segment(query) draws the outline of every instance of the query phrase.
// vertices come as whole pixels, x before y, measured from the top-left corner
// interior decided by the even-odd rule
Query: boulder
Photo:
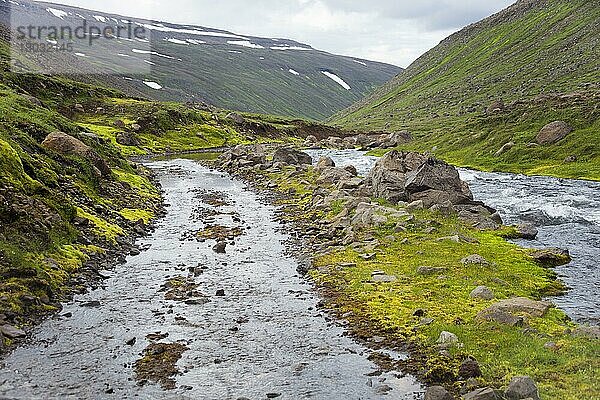
[[[406,174],[405,189],[408,195],[410,201],[423,200],[427,209],[435,204],[439,204],[449,201],[453,204],[464,204],[473,201],[473,196],[467,184],[461,180],[457,169],[442,161],[433,158],[429,158],[417,168],[411,171]]]
[[[463,258],[461,261],[461,263],[467,266],[472,265],[488,266],[492,264],[483,257],[477,254],[476,254]]]
[[[477,378],[482,376],[482,372],[479,365],[477,361],[471,358],[469,358],[464,361],[461,364],[458,375],[462,380],[466,380],[472,378]]]
[[[563,121],[555,121],[550,123],[543,127],[539,133],[536,138],[537,143],[544,145],[551,145],[557,143],[563,139],[572,132],[573,132],[574,128],[567,123]]]
[[[424,400],[454,400],[454,398],[444,387],[440,386],[434,386],[427,389],[425,395]]]
[[[327,168],[336,167],[336,166],[333,160],[329,157],[322,157],[318,162],[315,168],[317,171],[323,170]]]
[[[285,164],[292,165],[312,165],[313,161],[311,157],[307,154],[303,152],[288,148],[282,147],[277,149],[273,157],[273,162],[276,163],[280,162]]]
[[[515,227],[518,237],[524,239],[528,240],[532,240],[536,239],[539,233],[538,229],[532,224],[517,224],[519,225],[515,225]]]
[[[561,249],[555,248],[549,248],[537,250],[532,252],[531,255],[536,263],[543,267],[550,268],[564,265],[569,264],[572,260],[568,250]]]
[[[351,224],[356,227],[370,227],[380,225],[386,223],[389,218],[400,218],[408,216],[408,213],[391,208],[384,207],[376,204],[364,203],[359,203],[356,208],[355,213],[352,219]]]
[[[334,167],[326,167],[321,170],[316,182],[320,185],[327,184],[337,184],[344,181],[348,181],[354,178],[354,176],[342,168]]]
[[[114,121],[113,124],[116,128],[123,129],[127,128],[125,122],[120,119],[118,119]]]
[[[463,400],[500,400],[496,393],[494,389],[487,387],[483,388],[477,389],[463,396]]]
[[[494,299],[495,296],[492,290],[485,286],[479,286],[471,292],[470,297],[474,299],[479,299],[488,301]]]
[[[579,337],[591,339],[600,340],[600,327],[598,326],[579,326],[573,331],[572,335],[575,337]]]
[[[26,94],[21,94],[20,96],[34,105],[39,107],[43,107],[43,103],[37,98],[33,96]]]
[[[232,168],[247,167],[251,167],[259,165],[266,165],[266,153],[264,147],[261,145],[254,145],[252,146],[237,146],[224,152],[217,160],[222,166]]]
[[[499,311],[492,309],[487,309],[477,314],[477,319],[481,321],[495,322],[499,324],[515,327],[520,327],[524,326],[525,322],[523,318],[504,311]]]
[[[459,343],[459,339],[458,336],[450,332],[444,331],[442,332],[441,332],[440,336],[437,342],[439,345],[446,346],[450,346],[455,345]]]
[[[48,135],[42,143],[42,147],[64,155],[73,155],[89,159],[92,163],[93,166],[97,168],[102,176],[109,176],[113,173],[105,160],[101,157],[90,147],[78,139],[63,132],[55,132]]]
[[[405,188],[406,177],[406,173],[416,169],[426,161],[427,157],[423,155],[415,153],[406,153],[395,151],[391,151],[377,161],[375,166],[368,175],[366,180],[370,189],[375,197],[384,198],[392,203],[396,203],[408,200],[408,194]]]
[[[520,298],[513,298],[500,301],[494,304],[482,312],[482,313],[498,311],[513,314],[527,314],[534,317],[543,317],[553,305],[552,303],[543,301],[537,301],[522,297]]]
[[[507,389],[505,395],[508,400],[521,400],[525,399],[540,400],[539,392],[537,387],[535,383],[531,378],[524,376],[520,377],[515,377],[511,380]]]
[[[7,324],[5,325],[0,326],[0,333],[4,336],[10,339],[14,339],[21,338],[26,336],[26,333],[22,330],[15,327]]]
[[[464,204],[454,205],[459,218],[464,221],[470,223],[475,228],[481,230],[495,230],[500,228],[502,224],[502,220],[498,213],[493,209],[484,205],[483,203],[477,202],[473,202],[470,204]]]
[[[126,146],[138,146],[140,143],[136,136],[134,134],[127,132],[121,132],[116,135],[116,142],[121,145]]]
[[[380,143],[378,147],[387,149],[397,147],[403,144],[409,143],[413,139],[411,133],[405,131],[398,132],[392,133],[387,136],[382,137]]]

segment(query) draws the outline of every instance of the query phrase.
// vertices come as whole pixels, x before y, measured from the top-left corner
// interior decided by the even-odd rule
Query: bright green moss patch
[[[148,224],[150,220],[154,218],[154,213],[146,210],[135,209],[131,209],[127,208],[122,210],[119,212],[121,216],[130,221],[135,222],[142,220],[146,224]]]
[[[90,213],[89,213],[78,207],[77,210],[77,216],[89,220],[95,227],[94,231],[98,236],[103,238],[111,242],[116,242],[116,238],[125,234],[122,228],[107,221]]]
[[[453,354],[457,356],[471,355],[481,363],[486,382],[499,386],[506,385],[511,376],[528,375],[540,383],[543,399],[580,399],[592,393],[600,394],[600,386],[597,378],[600,371],[597,355],[600,350],[598,341],[575,339],[567,333],[575,327],[560,310],[552,310],[543,318],[528,317],[527,322],[533,330],[482,322],[476,319],[477,314],[498,300],[513,297],[526,297],[538,299],[561,288],[553,272],[538,266],[528,256],[527,251],[507,242],[495,232],[479,232],[466,227],[459,220],[421,213],[405,233],[396,233],[386,228],[378,228],[374,231],[382,244],[376,248],[377,257],[368,262],[360,257],[360,252],[350,249],[334,252],[317,259],[312,276],[319,283],[335,292],[334,301],[342,313],[351,312],[385,330],[391,331],[433,354],[440,331],[448,331],[457,335],[465,347],[453,349]],[[469,294],[480,285],[488,286],[495,294],[497,300],[487,301],[472,299]],[[396,283],[372,284],[372,275],[377,270],[397,278]],[[489,261],[490,265],[464,265],[461,260],[473,254],[479,254]],[[436,233],[425,234],[417,221],[436,221]],[[421,275],[416,271],[422,266],[444,268],[434,275]],[[415,310],[425,310],[425,317],[434,320],[430,325],[422,325],[422,319],[415,316]],[[557,352],[543,347],[548,342],[559,343],[560,348]],[[470,238],[469,242],[444,239],[456,235]],[[456,373],[451,362],[444,367]]]
[[[17,153],[8,143],[1,139],[0,140],[0,179],[11,184],[16,188],[21,189],[32,186],[34,182],[24,171],[22,163]]]
[[[119,181],[124,182],[130,185],[137,190],[140,195],[146,198],[159,198],[160,194],[158,190],[150,181],[147,177],[137,174],[118,169],[113,169],[113,172],[116,176]]]

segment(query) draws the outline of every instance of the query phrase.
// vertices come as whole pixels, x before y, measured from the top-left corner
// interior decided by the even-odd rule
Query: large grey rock
[[[428,388],[425,394],[424,400],[454,400],[454,398],[444,387],[440,386],[435,386]]]
[[[319,170],[320,172],[317,178],[317,184],[321,185],[326,184],[337,184],[343,181],[348,181],[354,178],[354,176],[343,168],[333,167],[324,167]]]
[[[336,166],[333,160],[329,157],[322,157],[318,162],[315,168],[319,171],[323,170],[327,168],[336,167]]]
[[[409,201],[423,200],[427,209],[435,204],[439,204],[449,201],[453,204],[462,204],[467,203],[473,200],[473,196],[467,184],[461,180],[457,169],[442,161],[433,158],[429,158],[417,168],[407,173],[406,176],[405,189],[409,196]]]
[[[537,387],[535,383],[531,378],[524,376],[520,377],[514,377],[511,381],[505,393],[506,398],[509,400],[521,400],[525,399],[540,400],[539,392]]]
[[[395,151],[391,151],[379,160],[366,178],[375,197],[384,198],[392,203],[396,203],[408,200],[408,194],[405,189],[406,173],[417,168],[425,162],[427,157],[423,155],[415,153],[407,153]]]
[[[549,145],[554,144],[560,141],[566,137],[572,132],[573,132],[574,128],[567,123],[563,121],[555,121],[550,123],[543,127],[539,133],[536,138],[537,143],[544,145]]]
[[[384,207],[376,204],[365,203],[361,203],[357,205],[354,216],[351,223],[353,226],[360,227],[367,227],[379,225],[386,223],[391,218],[402,218],[408,216],[408,213],[391,208]]]
[[[226,117],[226,119],[239,125],[239,124],[243,124],[245,121],[244,117],[242,115],[235,113],[229,113]]]
[[[578,326],[573,332],[573,336],[599,340],[600,338],[600,327],[598,326]]]
[[[459,337],[454,334],[450,332],[445,331],[441,332],[441,333],[437,343],[441,345],[451,345],[459,343]]]
[[[467,266],[477,265],[480,266],[488,266],[492,264],[480,255],[476,254],[474,254],[469,256],[462,259],[461,263]]]
[[[561,249],[557,248],[548,248],[534,251],[531,254],[535,262],[544,267],[550,268],[565,265],[571,263],[571,258],[568,250]]]
[[[471,292],[470,297],[474,299],[479,299],[488,301],[494,299],[495,296],[492,290],[485,286],[479,286]]]
[[[463,396],[463,400],[497,400],[499,399],[494,390],[494,389],[487,387],[488,388],[484,388],[478,389],[467,394]]]
[[[520,298],[513,298],[500,301],[494,304],[482,312],[498,311],[514,314],[527,314],[534,317],[543,317],[553,305],[552,303],[543,301],[537,301],[522,297]]]
[[[293,149],[283,147],[276,150],[273,157],[273,162],[276,163],[280,162],[285,164],[292,165],[311,165],[313,161],[309,154]]]
[[[526,223],[524,224],[519,224],[515,226],[516,232],[517,230],[517,234],[520,238],[528,240],[532,240],[536,239],[536,238],[539,233],[538,229],[532,224],[528,224]]]
[[[0,326],[0,333],[6,337],[10,339],[12,339],[21,338],[26,336],[26,333],[22,330],[15,327],[7,324],[5,325]]]
[[[516,316],[508,312],[491,309],[487,309],[482,311],[477,315],[477,319],[481,321],[495,322],[499,324],[515,327],[523,327],[525,323],[524,319],[522,317]]]

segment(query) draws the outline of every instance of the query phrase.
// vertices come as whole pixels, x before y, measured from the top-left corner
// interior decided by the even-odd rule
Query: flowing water
[[[211,171],[190,160],[156,161],[148,166],[156,171],[165,191],[166,202],[170,205],[168,215],[159,222],[156,231],[139,243],[146,250],[106,274],[110,276],[103,288],[77,297],[65,306],[61,314],[39,326],[28,343],[10,354],[0,371],[0,398],[17,399],[265,399],[269,397],[283,399],[422,399],[422,388],[412,377],[396,373],[378,373],[376,366],[367,359],[371,352],[346,336],[342,327],[332,322],[316,307],[320,299],[297,273],[297,261],[286,254],[285,243],[289,238],[275,218],[275,209],[240,182],[220,173]],[[176,390],[166,391],[155,385],[136,386],[133,365],[148,344],[146,336],[155,333],[167,334],[164,343],[180,342],[189,347],[177,365],[182,372],[177,378]],[[215,241],[198,242],[193,234],[208,223],[243,228],[243,234],[227,247],[227,254],[216,254],[212,249]],[[180,275],[192,280],[205,297],[188,302],[167,301],[161,288],[165,282]]]
[[[600,183],[587,181],[497,173],[490,173],[468,170],[460,170],[462,179],[468,182],[476,199],[496,208],[508,224],[526,222],[534,224],[539,230],[539,235],[536,241],[518,241],[522,246],[539,248],[548,247],[557,247],[569,249],[573,258],[573,263],[555,269],[562,281],[566,283],[571,290],[564,296],[552,298],[553,302],[565,310],[570,317],[580,323],[600,324]],[[309,152],[316,161],[323,156],[329,156],[340,166],[351,164],[356,166],[361,175],[366,175],[378,158],[366,156],[364,152],[352,150],[337,151],[329,150],[317,150]]]

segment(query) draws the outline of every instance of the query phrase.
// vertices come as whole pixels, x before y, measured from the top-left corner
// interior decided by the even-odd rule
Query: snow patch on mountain
[[[247,40],[241,40],[239,41],[227,41],[227,44],[241,46],[249,48],[258,49],[264,49],[264,46],[259,45],[251,42]]]
[[[67,16],[68,16],[68,13],[62,10],[53,8],[46,8],[46,11],[58,18],[62,19]]]
[[[143,81],[144,84],[149,87],[156,90],[159,90],[163,88],[161,85],[156,82],[150,81]]]
[[[328,71],[321,71],[321,73],[334,81],[347,90],[351,90],[351,87],[341,78],[335,74],[332,73]]]

